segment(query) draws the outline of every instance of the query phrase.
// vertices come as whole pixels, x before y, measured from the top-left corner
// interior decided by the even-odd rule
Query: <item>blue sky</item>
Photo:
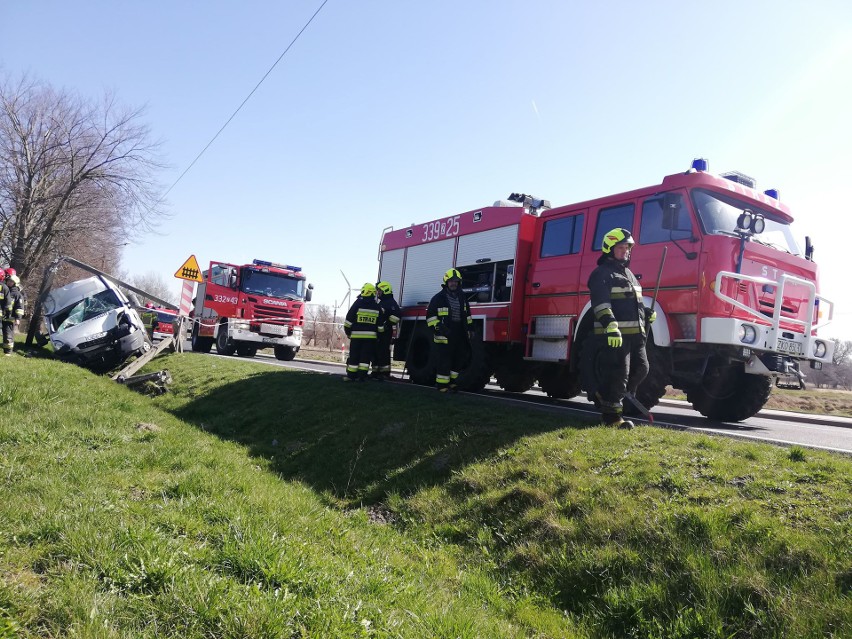
[[[384,227],[397,228],[486,205],[515,191],[535,194],[559,205],[657,183],[666,175],[687,169],[693,157],[708,157],[713,171],[739,170],[755,177],[761,190],[775,186],[794,211],[798,236],[811,235],[822,272],[822,293],[837,303],[835,323],[822,334],[852,340],[852,313],[844,302],[849,272],[847,190],[852,183],[852,2],[827,0],[804,2],[569,2],[330,0],[223,133],[167,196],[171,216],[159,231],[124,248],[123,267],[130,272],[157,272],[168,280],[191,253],[205,266],[210,259],[245,262],[258,258],[301,265],[315,287],[315,301],[333,306],[347,293],[341,269],[355,286],[376,279],[378,242]],[[320,6],[323,0],[279,2],[68,1],[0,1],[0,72],[25,73],[95,99],[109,88],[127,105],[147,107],[145,117],[170,167],[160,178],[169,187],[221,127]]]

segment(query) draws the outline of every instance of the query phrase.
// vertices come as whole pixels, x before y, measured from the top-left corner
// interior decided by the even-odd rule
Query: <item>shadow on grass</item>
[[[243,379],[222,384],[173,410],[176,416],[222,438],[246,446],[252,454],[268,460],[270,469],[288,479],[297,479],[352,504],[381,502],[387,494],[395,492],[405,495],[421,487],[438,484],[464,465],[488,457],[521,437],[568,427],[584,428],[582,421],[511,407],[469,394],[445,395],[431,389],[403,383],[343,383],[340,377],[304,372],[262,372]]]

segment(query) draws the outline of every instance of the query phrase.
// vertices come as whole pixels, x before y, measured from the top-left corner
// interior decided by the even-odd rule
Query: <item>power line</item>
[[[303,33],[308,27],[326,4],[329,0],[324,0],[311,17],[305,24],[282,53],[238,107],[213,137],[161,197],[160,201],[161,203],[171,191],[189,171],[225,129],[257,90],[292,47]]]

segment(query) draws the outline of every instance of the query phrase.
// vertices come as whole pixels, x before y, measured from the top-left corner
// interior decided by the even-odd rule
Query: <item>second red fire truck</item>
[[[301,268],[254,259],[251,264],[239,265],[216,261],[210,263],[209,268],[202,274],[204,282],[197,284],[191,339],[193,351],[209,352],[214,344],[220,354],[253,357],[260,348],[272,348],[278,360],[292,360],[300,349],[306,303],[311,300],[313,285],[307,283]]]
[[[428,301],[439,288],[442,274],[451,266],[460,270],[477,328],[468,363],[459,378],[460,387],[480,391],[493,375],[504,390],[524,392],[537,383],[550,397],[571,398],[586,389],[579,365],[593,327],[587,280],[599,257],[603,234],[616,227],[629,229],[636,240],[631,266],[644,289],[644,303],[658,312],[647,343],[651,371],[636,395],[647,408],[657,404],[668,384],[683,390],[696,410],[716,420],[738,421],[755,414],[767,402],[773,381],[790,386],[803,385],[803,366],[818,368],[832,361],[833,342],[818,337],[816,329],[830,320],[834,306],[818,293],[818,272],[809,238],[802,250],[791,231],[792,214],[775,191],[757,191],[751,178],[735,172],[721,176],[710,174],[706,160],[696,160],[688,171],[665,177],[661,184],[553,209],[548,202],[513,193],[509,201],[397,230],[385,230],[381,241],[379,279],[391,283],[403,310],[402,328],[394,350],[394,360],[405,362],[413,382],[433,384],[434,368],[430,356],[432,336],[425,317]]]

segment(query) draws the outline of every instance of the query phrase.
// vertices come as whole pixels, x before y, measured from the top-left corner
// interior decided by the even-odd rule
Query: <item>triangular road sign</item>
[[[195,255],[191,255],[177,271],[174,276],[180,279],[189,280],[201,283],[203,280],[201,276],[201,271]]]

